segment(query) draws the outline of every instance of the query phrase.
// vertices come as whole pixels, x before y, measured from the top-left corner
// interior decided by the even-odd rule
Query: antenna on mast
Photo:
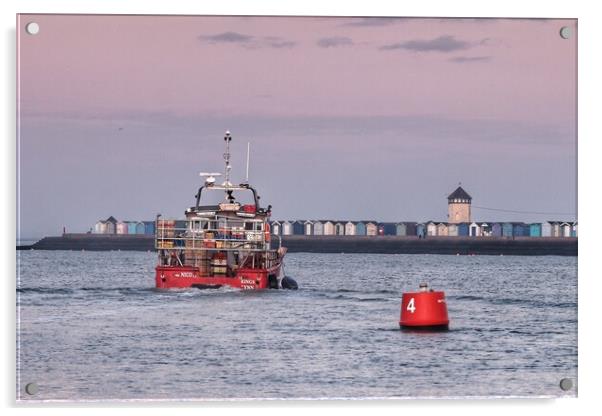
[[[231,186],[229,179],[230,169],[231,171],[230,158],[229,145],[232,138],[229,131],[226,131],[225,135],[224,140],[226,143],[226,151],[223,156],[226,164],[225,169],[225,181],[222,186]]]
[[[246,174],[246,181],[244,182],[248,183],[249,179],[249,167],[250,149],[250,142],[248,142],[247,153],[247,157]]]

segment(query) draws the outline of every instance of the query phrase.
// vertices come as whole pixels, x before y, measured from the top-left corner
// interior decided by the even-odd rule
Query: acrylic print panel
[[[577,393],[576,20],[202,16],[22,15],[18,17],[18,137],[17,400],[24,401],[154,400],[279,398],[574,397]]]

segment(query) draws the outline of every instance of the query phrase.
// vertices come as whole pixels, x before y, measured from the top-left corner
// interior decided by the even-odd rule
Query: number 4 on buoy
[[[429,289],[427,283],[422,283],[418,292],[410,292],[402,294],[401,313],[399,324],[402,329],[448,330],[449,322],[444,292]]]
[[[416,309],[414,303],[414,298],[412,297],[409,301],[407,305],[406,310],[410,311],[412,314],[414,313]]]

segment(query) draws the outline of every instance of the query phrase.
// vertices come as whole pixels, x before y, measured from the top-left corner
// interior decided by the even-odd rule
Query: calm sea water
[[[153,290],[155,254],[132,252],[73,252],[27,251],[19,253],[17,392],[20,400],[58,399],[62,400],[234,398],[382,398],[428,396],[576,396],[576,387],[565,393],[559,387],[560,379],[567,377],[577,382],[577,259],[573,257],[545,257],[331,254],[287,254],[286,273],[298,281],[299,291],[244,292],[231,289],[163,291]],[[422,281],[446,292],[451,325],[448,333],[418,333],[398,330],[401,292],[415,290]],[[38,391],[33,397],[24,392],[24,385],[37,382]]]

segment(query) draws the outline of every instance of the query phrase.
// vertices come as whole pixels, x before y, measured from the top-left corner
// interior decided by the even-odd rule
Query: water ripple
[[[577,271],[575,258],[553,257],[321,254],[289,253],[285,270],[301,285],[298,291],[247,292],[229,288],[206,291],[196,289],[154,290],[154,253],[119,252],[57,252],[29,251],[20,253],[19,316],[19,379],[25,383],[35,379],[39,386],[38,395],[21,399],[96,399],[377,397],[499,395],[575,395],[575,391],[563,392],[557,386],[561,377],[577,377]],[[446,293],[451,323],[449,332],[411,332],[398,330],[401,293],[416,290],[422,281]]]

